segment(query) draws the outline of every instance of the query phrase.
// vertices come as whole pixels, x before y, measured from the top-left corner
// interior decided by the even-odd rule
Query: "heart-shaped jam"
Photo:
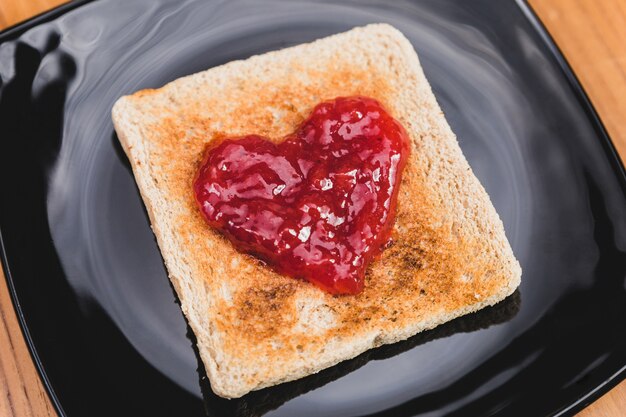
[[[196,199],[205,218],[211,226],[220,230],[240,251],[252,254],[264,260],[278,272],[297,278],[303,278],[334,294],[355,294],[362,291],[366,267],[390,239],[400,179],[409,151],[409,143],[405,130],[376,100],[356,95],[319,103],[296,131],[277,144],[257,135],[226,139],[209,147],[194,182]]]

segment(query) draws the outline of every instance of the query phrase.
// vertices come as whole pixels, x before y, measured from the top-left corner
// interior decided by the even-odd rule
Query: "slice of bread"
[[[128,156],[172,282],[193,332],[214,393],[231,399],[255,390],[303,377],[353,357],[373,347],[402,340],[455,318],[494,304],[511,294],[520,283],[521,269],[506,238],[502,224],[486,192],[472,172],[428,84],[412,46],[402,34],[388,25],[374,24],[298,46],[233,62],[174,81],[159,89],[145,90],[120,98],[113,108],[113,119],[119,139]],[[194,201],[192,182],[207,143],[217,138],[255,133],[278,140],[295,129],[318,102],[352,94],[375,97],[403,124],[411,139],[411,154],[401,181],[392,245],[368,268],[364,292],[354,296],[332,296],[309,283],[277,274],[250,256],[238,252],[231,243],[205,223]]]

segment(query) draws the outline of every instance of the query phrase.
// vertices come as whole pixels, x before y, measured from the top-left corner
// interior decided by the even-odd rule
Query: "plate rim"
[[[594,130],[600,138],[602,147],[607,154],[609,161],[618,177],[618,182],[622,190],[626,195],[626,168],[597,111],[579,79],[554,39],[527,0],[513,0],[547,48],[550,54],[555,60],[578,102],[589,119]],[[0,228],[0,262],[7,286],[12,305],[18,321],[21,332],[28,349],[30,356],[48,395],[59,417],[68,417],[44,369],[43,364],[35,347],[29,329],[22,311],[18,295],[15,288],[6,253],[1,227]],[[6,28],[0,32],[0,44],[17,38],[30,29],[53,20],[73,10],[93,2],[96,0],[76,0],[63,4]],[[574,415],[611,390],[626,378],[626,363],[618,370],[601,384],[556,412],[554,416]]]
[[[626,193],[626,170],[624,164],[602,120],[579,79],[556,42],[527,0],[515,0],[515,2],[547,47],[551,55],[556,61],[584,112],[589,118],[592,126],[601,140],[601,144],[607,154],[609,161],[617,175],[619,184],[623,192]],[[622,367],[601,384],[594,389],[581,396],[575,401],[556,412],[555,416],[574,415],[582,410],[612,389],[626,378],[626,363]]]
[[[0,228],[0,263],[14,311],[23,337],[32,361],[56,413],[61,417],[68,417],[44,369],[43,364],[35,347],[29,329],[22,311],[18,295],[15,288],[13,278],[9,266],[1,226]],[[0,31],[0,44],[16,39],[28,30],[57,18],[71,11],[95,0],[77,0],[65,3],[10,26]]]

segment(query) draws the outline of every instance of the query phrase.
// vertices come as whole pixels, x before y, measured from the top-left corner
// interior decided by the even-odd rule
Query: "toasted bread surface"
[[[506,298],[520,283],[521,269],[506,238],[501,220],[463,155],[423,73],[416,54],[408,40],[392,26],[375,24],[298,46],[222,65],[172,82],[157,90],[144,90],[118,100],[113,109],[113,119],[118,136],[128,156],[181,307],[193,331],[214,392],[220,396],[234,398],[257,389],[300,378],[353,357],[375,346],[395,342]],[[400,186],[392,245],[368,268],[364,291],[356,296],[333,296],[306,282],[277,274],[251,256],[240,253],[219,232],[208,227],[195,203],[192,182],[207,143],[222,137],[260,134],[277,141],[294,130],[320,101],[351,95],[362,95],[377,98],[406,129],[411,140],[411,152]]]

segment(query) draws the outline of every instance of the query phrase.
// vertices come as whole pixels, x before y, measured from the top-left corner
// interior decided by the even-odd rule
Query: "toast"
[[[256,390],[312,374],[380,345],[392,343],[497,302],[511,294],[520,283],[521,269],[505,236],[504,227],[489,198],[467,163],[422,71],[417,56],[409,41],[391,25],[374,24],[305,44],[233,62],[176,80],[157,90],[143,90],[117,100],[112,111],[114,125],[132,168],[171,280],[198,345],[213,391],[221,397],[235,398]],[[225,136],[241,136],[254,133],[278,140],[302,123],[316,103],[336,97],[360,95],[376,98],[405,127],[411,142],[411,151],[399,189],[396,219],[392,234],[393,244],[367,268],[364,291],[354,296],[332,296],[308,282],[282,276],[249,255],[238,252],[226,238],[206,224],[195,202],[192,183],[207,143]]]

